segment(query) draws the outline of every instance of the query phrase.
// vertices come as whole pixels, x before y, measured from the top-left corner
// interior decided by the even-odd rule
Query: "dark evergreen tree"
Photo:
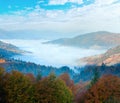
[[[36,77],[36,81],[42,80],[41,79],[42,77],[40,72],[39,71]]]
[[[99,80],[100,76],[98,68],[95,68],[93,72],[93,76],[94,75],[91,81],[90,86],[91,87],[92,86]]]
[[[0,103],[6,103],[6,98],[5,100],[6,94],[6,93],[4,89],[4,80],[5,70],[2,68],[0,68]]]

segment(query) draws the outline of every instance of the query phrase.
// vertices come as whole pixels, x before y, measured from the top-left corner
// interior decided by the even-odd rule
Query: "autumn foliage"
[[[36,79],[32,74],[27,74],[25,75],[17,71],[13,71],[9,73],[7,73],[3,70],[5,69],[0,68],[0,103],[72,103],[73,99],[73,96],[71,91],[62,80],[58,78],[54,75],[52,74],[47,77],[43,78],[38,81],[37,77]]]
[[[68,87],[66,87],[65,83],[54,75],[55,74],[51,74],[51,75],[47,77],[42,79],[42,80],[37,83],[35,87],[36,87],[36,95],[35,93],[37,100],[37,102],[40,103],[72,103],[72,98],[73,100],[72,95],[72,93]]]
[[[103,76],[102,78],[100,78],[98,82],[92,86],[86,95],[86,98],[85,103],[119,103],[120,101],[120,78],[116,76],[108,75]]]
[[[41,76],[39,73],[35,78],[31,73],[27,74],[23,74],[17,71],[12,71],[8,73],[2,68],[0,68],[0,103],[120,103],[120,78],[116,76],[110,75],[105,75],[101,77],[98,78],[98,74],[99,73],[95,72],[92,80],[91,78],[91,81],[83,82],[81,81],[76,84],[74,82],[66,72],[58,77],[57,77],[53,74],[51,74],[45,77],[41,77]]]
[[[16,71],[12,71],[12,72],[8,74],[8,72],[5,76],[4,87],[6,94],[6,99],[7,103],[21,103],[22,100],[22,103],[33,103],[34,99],[33,101],[34,95],[34,88],[32,84],[29,79],[30,78],[28,78],[24,75],[21,73]]]

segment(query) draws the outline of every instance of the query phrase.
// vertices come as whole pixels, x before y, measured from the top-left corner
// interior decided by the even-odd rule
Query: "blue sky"
[[[61,2],[61,3],[59,2],[55,4],[55,3],[50,1],[50,0],[3,0],[1,1],[0,2],[0,13],[3,14],[9,13],[20,10],[24,10],[26,8],[30,8],[35,9],[35,6],[38,5],[43,9],[48,10],[65,10],[65,11],[70,9],[74,6],[75,7],[81,7],[92,4],[93,2],[94,4],[94,0],[84,0],[79,3],[79,2],[76,1],[80,1],[78,0],[75,1],[77,2],[73,2],[73,0],[70,0],[66,2],[66,1]],[[62,1],[63,0],[58,0],[58,1]],[[54,1],[56,0],[51,0],[53,1]]]
[[[120,0],[0,0],[0,28],[2,29],[11,30],[32,29],[37,30],[58,32],[65,33],[73,33],[86,32],[104,30],[109,31],[120,32],[120,12],[119,14],[120,8]]]

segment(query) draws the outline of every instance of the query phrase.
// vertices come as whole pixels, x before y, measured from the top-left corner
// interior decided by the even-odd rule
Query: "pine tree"
[[[4,80],[5,70],[2,68],[0,68],[0,103],[6,103],[5,99],[6,95],[6,93],[4,89]]]
[[[90,86],[91,87],[98,81],[100,76],[99,73],[98,68],[95,68],[93,74],[94,75],[91,81]]]
[[[39,71],[36,77],[36,81],[42,80],[41,79],[42,77],[40,72]]]

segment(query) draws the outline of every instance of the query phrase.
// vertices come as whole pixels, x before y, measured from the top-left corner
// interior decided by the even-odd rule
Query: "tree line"
[[[16,71],[6,72],[5,69],[1,68],[0,69],[0,103],[119,103],[120,99],[120,78],[116,76],[110,75],[103,75],[101,78],[99,75],[99,70],[96,68],[95,72],[94,70],[93,78],[89,81],[85,82],[79,81],[78,83],[74,83],[74,82],[67,73],[64,73],[57,77],[56,76],[53,72],[49,75],[45,77],[43,77],[39,74],[35,77],[30,73],[26,74],[20,73],[22,72]]]

